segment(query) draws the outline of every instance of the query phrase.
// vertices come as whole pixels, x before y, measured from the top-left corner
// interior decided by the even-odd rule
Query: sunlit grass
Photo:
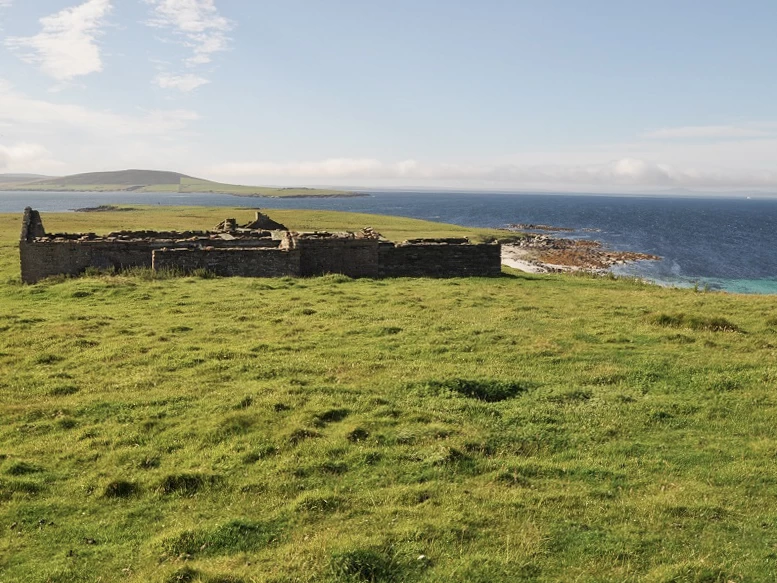
[[[772,298],[699,293],[608,279],[510,274],[491,279],[352,280],[338,275],[307,279],[152,278],[140,273],[51,280],[31,287],[18,284],[18,215],[0,217],[0,382],[0,581],[488,581],[767,581],[775,579],[774,490],[777,479],[775,420],[777,309]],[[168,209],[118,213],[43,216],[47,229],[104,232],[119,228],[206,228],[231,215],[247,222],[251,212],[222,209]],[[271,211],[271,217],[293,228],[357,228],[366,224],[398,240],[415,235],[495,234],[401,219],[319,212]]]

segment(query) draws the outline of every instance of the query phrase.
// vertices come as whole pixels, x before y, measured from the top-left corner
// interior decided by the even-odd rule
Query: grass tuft
[[[439,390],[448,391],[459,394],[465,397],[474,399],[485,402],[492,403],[504,401],[515,397],[527,391],[528,387],[525,383],[509,381],[481,380],[451,379],[443,381],[428,381],[427,386],[432,389],[439,391]]]
[[[237,409],[246,409],[252,406],[254,402],[254,400],[252,396],[246,396],[234,407]]]
[[[52,354],[42,354],[35,358],[35,364],[45,365],[54,364],[63,361],[64,357],[58,355]]]
[[[348,506],[347,499],[336,495],[323,496],[319,495],[304,495],[298,502],[296,507],[298,511],[303,512],[322,513],[322,514],[340,511]]]
[[[313,424],[317,427],[323,427],[328,424],[342,421],[351,413],[346,409],[341,409],[330,409],[314,415]]]
[[[161,457],[154,455],[144,457],[139,463],[138,466],[140,469],[149,470],[157,468],[161,465]]]
[[[213,272],[203,268],[193,270],[191,274],[194,277],[202,279],[216,279],[218,276]]]
[[[75,394],[79,392],[80,388],[74,385],[63,385],[52,388],[49,392],[49,396],[67,396]]]
[[[370,435],[369,431],[361,427],[357,427],[348,433],[347,438],[350,442],[357,443],[366,440]]]
[[[269,522],[254,522],[242,520],[234,520],[211,530],[193,530],[184,532],[175,537],[165,539],[162,544],[163,552],[170,557],[191,556],[210,556],[233,555],[239,553],[251,552],[268,545],[279,537],[283,529],[283,523],[279,521]]]
[[[140,492],[140,487],[137,483],[121,480],[117,480],[109,483],[105,488],[102,496],[106,498],[120,499],[129,498],[139,494]]]
[[[332,555],[330,561],[330,571],[335,582],[342,583],[389,583],[402,580],[403,570],[393,555],[384,549],[364,548],[356,549],[338,552]]]
[[[188,566],[185,566],[173,572],[164,579],[164,583],[192,583],[200,579],[201,581],[200,573],[196,570]]]
[[[12,476],[21,476],[43,472],[43,469],[39,466],[22,461],[23,462],[17,462],[13,464],[6,470],[5,474]]]
[[[676,328],[684,328],[699,331],[722,332],[731,332],[744,333],[742,329],[725,318],[721,317],[708,317],[688,315],[682,313],[678,314],[670,314],[662,313],[653,316],[650,321],[658,326]]]
[[[297,445],[306,440],[311,439],[318,438],[322,436],[317,432],[309,429],[304,428],[300,428],[295,430],[290,434],[288,438],[288,442],[292,445]]]
[[[212,484],[217,481],[215,476],[206,475],[194,473],[187,473],[183,474],[174,474],[166,476],[162,481],[159,487],[159,493],[166,495],[178,494],[185,496],[193,496],[202,489]]]

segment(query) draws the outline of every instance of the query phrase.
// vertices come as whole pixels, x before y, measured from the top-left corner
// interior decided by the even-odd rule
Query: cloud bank
[[[319,161],[292,163],[254,162],[225,163],[210,168],[213,174],[236,179],[249,178],[257,180],[290,179],[328,181],[399,181],[410,184],[454,184],[499,188],[561,188],[566,190],[585,188],[623,188],[627,189],[652,188],[709,188],[713,189],[740,188],[777,189],[777,171],[700,170],[685,168],[633,158],[624,158],[596,164],[574,165],[569,164],[537,165],[504,164],[494,165],[426,164],[412,160],[393,163],[386,163],[376,159],[357,159],[340,158]]]
[[[19,143],[12,146],[7,146],[0,143],[0,170],[4,170],[10,167],[17,168],[40,168],[41,166],[50,167],[50,161],[46,159],[49,154],[48,150],[40,144],[28,143]]]
[[[103,67],[100,48],[97,39],[105,23],[105,19],[111,8],[111,0],[89,0],[84,3],[45,17],[40,20],[42,27],[41,32],[32,37],[10,37],[4,43],[24,61],[38,66],[47,75],[59,81],[69,81],[77,77],[102,71]]]
[[[777,124],[767,123],[752,123],[754,124],[701,126],[688,126],[673,128],[666,128],[644,133],[640,137],[648,139],[663,140],[676,140],[699,139],[703,140],[712,139],[732,139],[777,137]]]
[[[122,136],[165,136],[169,133],[184,129],[193,121],[199,119],[198,113],[188,110],[147,110],[134,115],[113,112],[109,110],[94,110],[82,106],[31,98],[14,90],[12,86],[0,78],[0,123],[10,128],[21,128],[27,133],[43,130],[47,132],[78,131],[93,135]]]
[[[77,104],[34,98],[17,91],[8,83],[0,79],[0,168],[8,172],[22,172],[66,174],[124,167],[144,167],[165,169],[178,168],[191,157],[189,150],[192,138],[192,125],[200,118],[196,112],[185,109],[158,109],[127,112],[88,108]]]

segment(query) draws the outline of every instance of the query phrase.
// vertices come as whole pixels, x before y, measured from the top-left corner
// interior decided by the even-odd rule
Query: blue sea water
[[[191,205],[291,209],[320,209],[396,215],[480,227],[503,227],[511,223],[547,224],[575,229],[573,233],[559,235],[598,239],[611,249],[651,253],[662,257],[662,261],[647,261],[614,268],[615,273],[645,278],[664,285],[690,286],[741,293],[777,294],[777,197],[716,197],[638,196],[502,193],[381,191],[359,198],[311,198],[289,199],[248,198],[214,194],[141,193],[84,193],[0,192],[0,212],[21,212],[26,205],[45,212],[55,212],[103,204],[157,204],[167,206]]]

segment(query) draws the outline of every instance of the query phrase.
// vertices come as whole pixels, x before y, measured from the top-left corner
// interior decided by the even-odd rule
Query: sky
[[[259,185],[584,191],[588,192],[777,190],[777,0],[326,0],[0,0],[0,173],[66,174],[132,168],[168,170],[226,182]]]

